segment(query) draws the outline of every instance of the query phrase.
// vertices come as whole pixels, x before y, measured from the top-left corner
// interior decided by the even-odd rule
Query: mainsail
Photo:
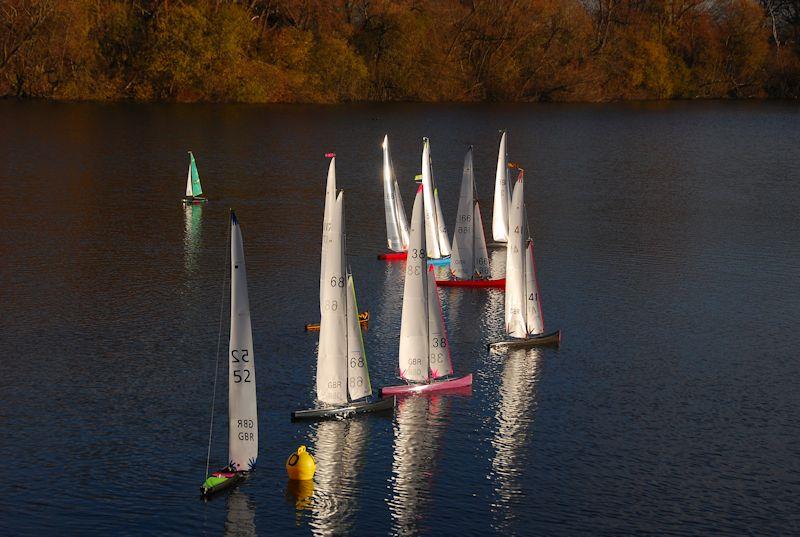
[[[248,471],[254,468],[258,454],[258,428],[256,394],[256,382],[251,324],[244,255],[241,231],[235,213],[231,212],[231,308],[229,352],[229,381],[228,385],[229,401],[229,461],[239,471]]]
[[[492,225],[492,235],[494,240],[498,242],[507,242],[510,224],[509,223],[509,206],[511,201],[508,172],[506,131],[502,131],[498,154],[494,198]]]
[[[430,161],[430,146],[428,138],[423,138],[423,149],[421,165],[422,171],[423,200],[424,216],[425,240],[427,247],[427,256],[434,259],[442,258],[442,254],[439,246],[438,235],[437,214],[434,193]]]
[[[475,271],[480,277],[489,277],[489,256],[487,248],[480,208],[479,203],[476,199],[474,206],[474,215],[473,219],[474,225],[474,249]]]
[[[474,216],[475,207],[474,192],[473,154],[471,145],[465,156],[456,222],[455,226],[450,268],[455,277],[463,279],[471,278],[476,271],[475,262],[475,239]]]
[[[410,240],[407,259],[402,308],[399,353],[399,362],[400,376],[407,381],[426,382],[429,378],[429,345],[427,267],[426,250],[426,228],[423,216],[423,192],[425,187],[421,186],[417,192],[413,206],[410,230]]]
[[[200,182],[199,174],[196,165],[195,159],[191,151],[189,151],[190,161],[187,175],[186,196],[189,197],[193,196],[196,197],[202,195],[202,188]]]
[[[428,274],[427,284],[428,290],[428,307],[429,361],[430,374],[433,379],[439,379],[453,374],[453,369],[449,344],[443,317],[440,298],[438,294],[433,266],[430,266]]]
[[[343,226],[343,193],[339,193],[331,209],[331,226],[323,247],[322,287],[320,297],[322,308],[321,314],[316,383],[318,400],[325,404],[336,405],[347,403],[347,365],[348,361],[347,328],[347,289]]]
[[[535,266],[533,240],[529,239],[527,245],[525,259],[526,302],[526,316],[527,330],[529,334],[540,334],[544,332],[544,324],[541,309],[541,305]]]
[[[505,315],[506,331],[511,337],[524,338],[528,335],[526,323],[525,247],[524,240],[525,227],[524,222],[524,203],[523,172],[520,170],[517,182],[514,187],[509,218],[509,231],[507,249],[505,307]]]
[[[383,153],[383,180],[385,213],[387,232],[387,241],[389,249],[396,252],[406,251],[408,246],[408,225],[390,155],[388,143],[388,135],[385,135],[382,145]]]
[[[320,311],[322,314],[323,308],[323,292],[326,283],[324,271],[326,251],[326,245],[332,225],[332,215],[333,208],[336,202],[336,185],[335,156],[330,160],[327,178],[323,220],[321,259],[320,284]]]

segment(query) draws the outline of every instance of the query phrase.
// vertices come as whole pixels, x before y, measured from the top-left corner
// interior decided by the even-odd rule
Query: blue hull
[[[449,256],[445,258],[433,259],[428,259],[427,261],[428,265],[441,266],[450,265],[451,261],[451,259]]]

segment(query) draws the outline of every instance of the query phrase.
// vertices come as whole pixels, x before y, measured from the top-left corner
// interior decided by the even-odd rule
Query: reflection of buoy
[[[312,503],[311,499],[314,492],[314,480],[289,480],[288,483],[286,493],[289,499],[294,501],[295,507],[298,510],[310,509]]]
[[[314,458],[306,450],[306,446],[302,445],[288,458],[285,466],[289,479],[294,480],[309,480],[313,478],[316,470],[316,464]]]

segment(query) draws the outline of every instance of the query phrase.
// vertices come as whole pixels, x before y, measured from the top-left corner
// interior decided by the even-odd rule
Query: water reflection
[[[394,525],[394,531],[400,535],[416,534],[419,530],[418,525],[424,519],[422,510],[426,508],[431,509],[431,491],[432,477],[435,472],[435,457],[440,439],[445,429],[448,398],[432,395],[430,396],[412,396],[400,400],[396,412],[393,470],[393,494],[389,506]]]
[[[527,463],[526,458],[530,450],[531,426],[535,418],[536,404],[536,390],[540,378],[542,354],[540,349],[519,349],[508,351],[503,368],[499,393],[500,397],[496,412],[497,430],[491,441],[495,453],[489,478],[495,484],[494,491],[495,495],[494,510],[499,519],[495,529],[500,529],[512,518],[515,505],[525,501],[521,474]]]
[[[255,523],[255,508],[248,495],[239,488],[235,488],[227,497],[227,515],[224,528],[224,535],[227,537],[253,537],[257,535]]]
[[[357,509],[356,496],[358,489],[358,475],[362,471],[364,462],[364,453],[369,436],[369,420],[359,419],[319,422],[312,434],[313,454],[317,463],[311,506],[312,516],[310,523],[314,535],[326,535],[347,533],[352,527]]]
[[[200,205],[186,205],[184,208],[184,221],[185,225],[184,240],[185,260],[184,260],[187,282],[196,271],[197,273],[197,260],[201,245],[201,237],[202,215],[203,207]]]

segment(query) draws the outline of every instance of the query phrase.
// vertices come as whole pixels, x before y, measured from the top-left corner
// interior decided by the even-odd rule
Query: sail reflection
[[[317,463],[313,492],[311,528],[314,535],[326,535],[346,533],[352,528],[357,510],[356,497],[358,490],[358,475],[363,468],[364,452],[369,436],[369,421],[361,419],[320,422],[316,424],[316,429],[312,434],[313,454]]]
[[[201,246],[201,236],[202,214],[203,209],[202,205],[184,205],[184,216],[185,230],[184,234],[185,268],[187,281],[190,281],[190,277],[197,271],[198,265],[198,256]]]
[[[396,413],[393,471],[393,496],[389,503],[390,512],[394,523],[394,530],[401,535],[415,534],[419,531],[418,524],[423,520],[422,509],[430,504],[432,476],[435,472],[434,463],[439,441],[445,429],[448,399],[439,395],[406,397],[399,401]]]
[[[255,508],[248,495],[238,488],[231,491],[227,498],[227,515],[224,528],[224,535],[227,537],[253,537],[257,535],[255,523]]]
[[[492,461],[492,469],[489,477],[495,485],[495,494],[497,499],[494,505],[503,522],[512,516],[514,502],[524,501],[524,492],[522,488],[521,474],[526,465],[526,460],[530,447],[531,426],[535,418],[536,406],[536,393],[541,371],[541,349],[518,349],[508,351],[504,364],[499,392],[500,398],[496,413],[497,430],[491,441],[495,454]]]

